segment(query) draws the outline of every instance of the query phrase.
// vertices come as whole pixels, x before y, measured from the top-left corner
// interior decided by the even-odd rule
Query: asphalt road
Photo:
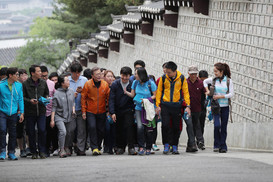
[[[123,181],[127,182],[142,181],[187,181],[237,181],[247,182],[252,181],[258,182],[263,181],[273,182],[273,154],[269,153],[230,151],[225,154],[213,153],[210,148],[204,151],[200,151],[194,154],[186,153],[184,148],[180,149],[180,155],[162,155],[162,146],[160,151],[153,155],[147,156],[128,156],[126,152],[124,155],[110,155],[104,154],[100,156],[91,156],[90,150],[87,156],[79,157],[74,155],[70,157],[62,159],[57,157],[52,157],[45,159],[32,160],[31,158],[21,158],[17,161],[10,161],[0,162],[0,182],[12,181],[17,182],[58,181],[62,182],[79,181],[79,182],[86,181],[90,182]]]

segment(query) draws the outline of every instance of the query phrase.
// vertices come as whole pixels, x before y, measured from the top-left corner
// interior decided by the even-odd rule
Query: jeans
[[[58,149],[58,129],[56,125],[52,128],[50,125],[51,120],[51,116],[47,116],[46,119],[46,131],[47,129],[46,141],[47,153],[49,153],[49,150],[52,146],[52,149],[53,151],[57,149]]]
[[[104,145],[104,151],[112,151],[113,147],[115,147],[116,141],[116,123],[109,124],[108,120],[106,120],[105,130]]]
[[[179,142],[180,134],[181,134],[180,127],[181,117],[182,119],[181,107],[168,107],[162,104],[161,107],[162,126],[162,140],[164,145],[166,144],[175,145],[177,146]]]
[[[135,125],[134,120],[135,122],[134,116],[134,112],[132,109],[121,114],[116,114],[117,119],[116,122],[116,144],[118,148],[126,149],[125,148],[127,144],[128,146],[128,148],[133,148],[134,146],[136,136],[135,133]]]
[[[88,129],[90,137],[90,146],[92,150],[97,149],[101,149],[101,147],[102,141],[104,137],[105,127],[106,117],[106,113],[99,114],[95,114],[88,112],[86,113],[87,119]]]
[[[146,148],[147,150],[151,150],[152,146],[153,135],[153,131],[148,131],[147,127],[146,126],[142,124],[141,117],[141,111],[137,110],[134,112],[136,113],[137,129],[137,137],[139,148],[145,148],[145,142],[146,144]]]
[[[188,120],[184,120],[187,126],[186,127],[188,138],[187,146],[190,147],[195,146],[195,138],[193,129],[192,116],[191,118],[190,116]]]
[[[0,111],[0,152],[6,152],[6,140],[7,130],[9,134],[8,147],[8,152],[9,154],[13,154],[15,153],[16,143],[16,124],[18,119],[17,114],[12,114],[14,115],[9,116],[4,113]]]
[[[227,136],[227,127],[229,115],[229,107],[221,107],[220,114],[216,115],[213,115],[214,123],[214,148],[226,149],[227,150],[226,140]]]
[[[30,150],[32,154],[37,154],[36,135],[35,126],[37,122],[38,134],[38,148],[40,153],[45,153],[47,152],[46,147],[46,117],[45,115],[42,115],[38,116],[30,116],[26,117],[27,133],[29,137]]]
[[[201,112],[192,112],[191,114],[193,126],[194,132],[194,134],[198,143],[200,142],[204,144],[204,140],[201,128],[200,120],[199,120]]]

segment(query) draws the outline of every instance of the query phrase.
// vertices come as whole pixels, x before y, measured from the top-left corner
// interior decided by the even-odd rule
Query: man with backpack
[[[156,97],[156,111],[158,115],[161,110],[162,124],[162,136],[164,147],[163,154],[168,154],[170,151],[170,146],[172,146],[172,154],[179,154],[178,150],[178,146],[180,134],[180,124],[182,116],[181,110],[183,101],[184,100],[186,104],[185,112],[187,112],[189,116],[191,115],[190,104],[190,98],[189,94],[187,81],[184,76],[177,70],[177,66],[174,62],[170,61],[165,64],[166,74],[161,77],[158,86]],[[187,150],[195,146],[194,136],[193,136],[192,123],[190,128],[188,124],[187,130],[189,137],[188,145]]]

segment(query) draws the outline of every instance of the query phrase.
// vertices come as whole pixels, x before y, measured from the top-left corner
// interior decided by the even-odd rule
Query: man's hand
[[[189,117],[191,116],[191,111],[189,107],[186,107],[185,111],[188,113]]]
[[[24,114],[21,114],[20,116],[19,123],[22,123],[24,119]]]
[[[159,117],[160,111],[161,113],[161,108],[159,107],[157,107],[156,109],[156,113]]]
[[[76,92],[79,93],[81,93],[83,89],[82,87],[77,87],[77,88]]]
[[[112,116],[111,116],[113,121],[116,122],[116,114],[112,114]]]
[[[51,120],[50,125],[51,129],[52,128],[56,125],[55,124],[54,120]]]
[[[33,105],[37,105],[38,104],[38,100],[36,99],[31,99],[30,101]]]
[[[75,92],[74,95],[75,99],[78,95],[78,92]]]
[[[85,121],[86,119],[86,113],[83,113],[82,116]]]

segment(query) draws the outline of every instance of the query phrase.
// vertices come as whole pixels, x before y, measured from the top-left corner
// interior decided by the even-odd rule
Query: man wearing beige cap
[[[190,97],[191,114],[193,126],[194,134],[196,138],[197,142],[197,145],[199,149],[203,150],[205,149],[204,140],[201,128],[201,126],[199,118],[202,110],[201,103],[201,97],[206,91],[203,85],[203,82],[199,79],[197,74],[199,73],[197,66],[190,66],[188,70],[188,72],[189,76],[187,80]]]

